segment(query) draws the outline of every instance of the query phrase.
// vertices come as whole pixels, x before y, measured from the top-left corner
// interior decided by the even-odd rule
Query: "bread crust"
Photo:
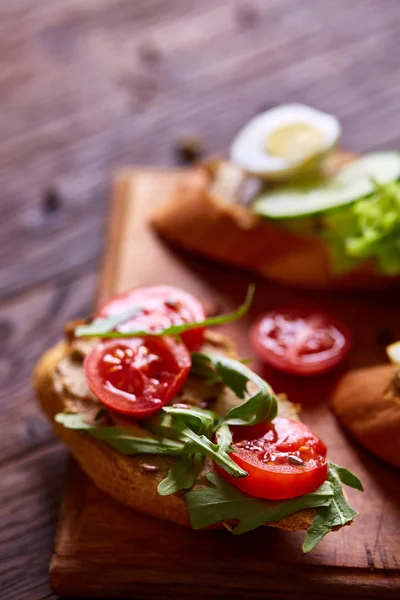
[[[55,383],[55,373],[61,361],[70,355],[70,350],[67,342],[60,342],[42,356],[35,369],[34,382],[41,407],[48,418],[57,435],[64,441],[83,470],[99,488],[118,501],[144,513],[182,525],[189,526],[187,511],[182,493],[166,496],[158,496],[157,485],[165,476],[172,463],[172,458],[155,455],[145,455],[125,456],[120,454],[114,449],[82,432],[66,428],[54,421],[54,416],[59,412],[69,410],[71,399]],[[315,514],[315,509],[306,509],[293,514],[276,523],[267,524],[272,526],[292,531],[309,529]],[[290,409],[285,409],[285,401],[280,404],[281,414],[293,415],[293,404]],[[158,467],[156,472],[149,472],[142,466],[148,464]]]
[[[367,261],[351,272],[339,276],[332,273],[330,257],[326,245],[317,236],[301,236],[279,227],[274,221],[263,219],[252,213],[246,206],[225,201],[211,193],[209,169],[195,168],[177,189],[176,193],[155,209],[151,217],[151,221],[158,234],[174,245],[220,262],[254,271],[279,282],[305,288],[339,288],[346,289],[384,287],[399,282],[400,278],[390,278],[379,275],[373,262]],[[339,151],[332,156],[329,170],[337,170],[340,166],[354,158],[355,154]]]
[[[399,443],[400,429],[400,378],[397,392],[393,385],[393,379],[395,371],[393,365],[380,365],[348,372],[341,380],[332,398],[332,407],[343,425],[356,439],[370,451],[396,467],[400,467],[400,447]]]

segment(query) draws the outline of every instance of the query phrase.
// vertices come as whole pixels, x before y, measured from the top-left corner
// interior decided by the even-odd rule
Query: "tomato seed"
[[[288,462],[296,466],[304,466],[304,461],[300,458],[295,455],[289,455],[287,458]]]
[[[158,470],[158,467],[154,465],[146,464],[141,464],[141,469],[146,472],[154,472]]]
[[[120,360],[111,354],[106,354],[103,359],[105,363],[118,364],[120,363]]]
[[[179,308],[179,304],[177,301],[171,300],[166,300],[165,302],[165,306],[174,310],[176,310]]]
[[[243,440],[244,441],[240,441],[235,444],[235,446],[239,448],[243,448],[247,446],[247,441]]]

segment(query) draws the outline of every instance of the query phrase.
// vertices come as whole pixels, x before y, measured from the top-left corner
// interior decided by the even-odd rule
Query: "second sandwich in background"
[[[395,285],[400,282],[400,195],[400,153],[393,151],[376,152],[360,157],[352,153],[334,149],[340,133],[340,126],[334,117],[302,105],[288,105],[276,108],[255,118],[241,131],[233,142],[230,160],[211,159],[195,167],[175,195],[160,203],[152,216],[152,223],[159,234],[174,245],[224,263],[254,271],[280,282],[306,288],[372,288]]]

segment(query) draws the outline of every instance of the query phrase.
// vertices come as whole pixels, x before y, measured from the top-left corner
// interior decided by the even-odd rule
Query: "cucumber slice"
[[[268,218],[280,219],[306,216],[327,211],[337,207],[343,206],[372,193],[375,189],[374,181],[384,185],[400,178],[400,153],[393,151],[371,153],[358,159],[341,169],[338,174],[317,184],[289,185],[277,188],[260,196],[254,203],[252,208],[255,213]]]

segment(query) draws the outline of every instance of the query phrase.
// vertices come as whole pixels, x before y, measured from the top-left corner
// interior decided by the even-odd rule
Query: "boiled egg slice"
[[[258,115],[248,122],[236,136],[231,147],[231,160],[249,173],[268,179],[275,180],[284,179],[316,169],[321,162],[337,143],[341,130],[338,120],[333,116],[302,104],[288,104],[279,106]]]

